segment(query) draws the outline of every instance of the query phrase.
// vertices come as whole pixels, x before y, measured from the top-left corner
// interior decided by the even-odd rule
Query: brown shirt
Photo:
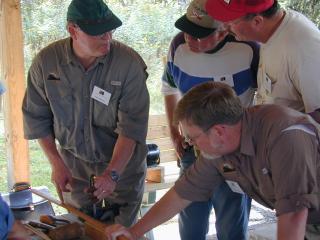
[[[288,108],[272,105],[250,107],[245,111],[242,121],[242,128],[240,148],[235,152],[217,159],[211,160],[200,158],[181,179],[177,181],[174,187],[177,193],[183,198],[193,201],[204,201],[211,197],[214,190],[222,181],[227,180],[231,181],[255,200],[265,206],[276,210],[277,216],[290,212],[294,212],[304,207],[309,208],[308,223],[320,223],[320,195],[319,191],[320,177],[320,156],[318,142],[319,126],[308,116]]]

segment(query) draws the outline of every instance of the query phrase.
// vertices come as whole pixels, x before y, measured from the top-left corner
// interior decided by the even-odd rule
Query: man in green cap
[[[61,199],[79,208],[90,210],[93,216],[99,218],[107,215],[95,210],[91,196],[85,192],[89,185],[90,176],[95,175],[93,195],[99,200],[105,199],[109,204],[118,204],[120,213],[113,221],[129,226],[134,222],[142,200],[146,167],[145,158],[147,150],[145,142],[147,129],[149,106],[149,96],[146,84],[147,75],[145,63],[139,55],[132,49],[119,42],[112,39],[112,32],[122,24],[102,0],[72,0],[69,6],[67,14],[67,27],[70,37],[57,41],[40,51],[33,61],[28,74],[28,84],[23,104],[25,138],[30,139],[38,139],[41,147],[49,159],[52,169],[52,180],[56,187]],[[68,199],[66,192],[70,192]]]

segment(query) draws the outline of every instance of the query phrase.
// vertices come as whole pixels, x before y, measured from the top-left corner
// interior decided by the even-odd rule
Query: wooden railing
[[[178,177],[179,173],[179,169],[177,166],[177,157],[170,137],[169,128],[166,117],[163,113],[163,115],[150,115],[147,139],[147,143],[153,143],[157,144],[160,150],[160,166],[162,167],[164,176],[162,182],[156,182],[158,183],[147,181],[145,189],[145,192],[149,192],[163,189],[170,188],[174,183]],[[150,169],[147,170],[150,171]]]

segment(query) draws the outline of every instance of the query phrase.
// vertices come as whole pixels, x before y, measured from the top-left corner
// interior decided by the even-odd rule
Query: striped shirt
[[[170,47],[168,55],[167,62],[162,78],[162,94],[169,95],[179,93],[185,94],[189,89],[198,84],[210,81],[219,81],[224,82],[233,87],[239,97],[244,105],[248,106],[252,104],[254,89],[256,86],[256,80],[259,57],[259,48],[258,44],[251,42],[238,42],[229,36],[216,47],[213,51],[204,53],[197,53],[190,51],[185,41],[182,31],[173,40]]]

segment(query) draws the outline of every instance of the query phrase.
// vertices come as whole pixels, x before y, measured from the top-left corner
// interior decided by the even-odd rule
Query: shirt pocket
[[[93,108],[92,115],[92,122],[94,126],[103,128],[114,129],[116,128],[118,120],[118,110],[120,98],[120,90],[118,89],[113,89],[113,91],[105,90],[112,93],[111,94],[111,95],[108,105],[107,105],[96,100],[93,100],[93,105],[92,103]]]
[[[59,141],[66,138],[67,132],[71,131],[71,128],[74,124],[74,111],[72,89],[61,81],[48,81],[47,79],[46,86],[46,93],[50,106],[53,116],[54,130],[55,136]]]

